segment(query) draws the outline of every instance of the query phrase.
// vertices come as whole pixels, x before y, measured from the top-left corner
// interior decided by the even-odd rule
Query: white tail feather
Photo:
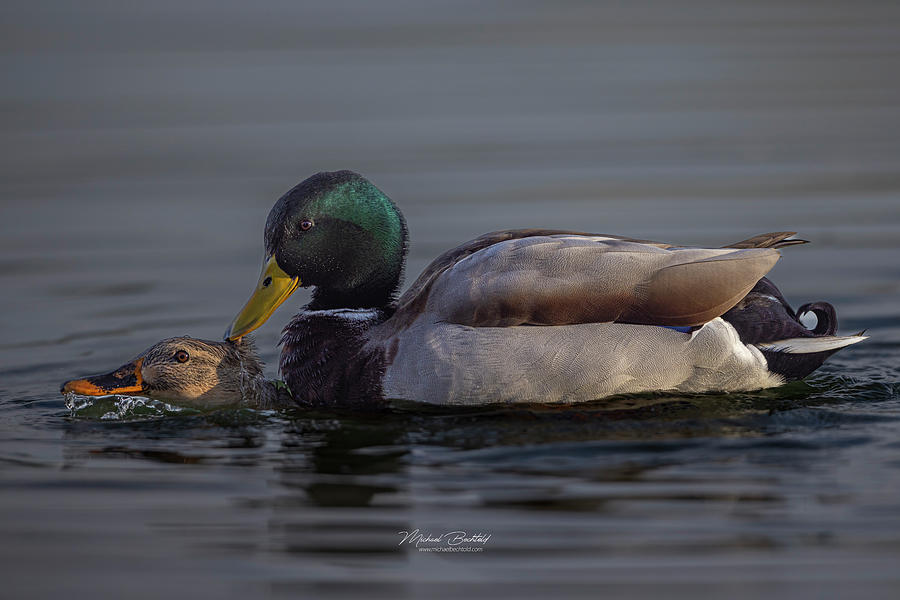
[[[758,348],[762,350],[794,354],[807,354],[835,350],[860,342],[868,338],[868,336],[860,335],[850,336],[831,336],[790,338],[766,343],[755,344]]]

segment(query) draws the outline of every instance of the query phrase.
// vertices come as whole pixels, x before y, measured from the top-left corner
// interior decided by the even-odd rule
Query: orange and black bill
[[[100,396],[131,393],[140,393],[144,391],[141,369],[144,358],[140,358],[119,368],[111,373],[93,376],[82,379],[71,380],[64,383],[61,387],[61,393],[73,392],[79,394],[89,396]]]

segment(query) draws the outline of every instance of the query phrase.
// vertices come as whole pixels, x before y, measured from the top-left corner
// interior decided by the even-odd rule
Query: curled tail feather
[[[735,327],[743,343],[756,346],[766,358],[769,370],[782,376],[787,380],[803,379],[821,366],[825,360],[840,349],[867,339],[862,333],[851,336],[835,336],[838,323],[835,308],[827,302],[817,302],[805,304],[795,313],[777,288],[767,278],[762,278],[746,297],[721,317]],[[817,323],[811,331],[801,323],[800,317],[808,313],[815,315]]]

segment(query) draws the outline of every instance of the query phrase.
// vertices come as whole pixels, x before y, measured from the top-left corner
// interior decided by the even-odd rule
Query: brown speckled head
[[[265,382],[262,365],[257,356],[252,341],[245,338],[240,342],[217,342],[184,337],[174,337],[159,342],[142,353],[132,361],[109,373],[65,382],[60,390],[64,393],[72,392],[84,395],[96,396],[127,393],[169,400],[183,405],[215,407],[248,403],[255,404],[258,399],[259,389]]]

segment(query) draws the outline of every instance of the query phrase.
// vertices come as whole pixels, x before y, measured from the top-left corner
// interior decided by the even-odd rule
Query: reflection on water
[[[894,3],[551,2],[434,4],[347,1],[321,3],[156,2],[144,5],[7,3],[0,38],[2,160],[0,164],[0,520],[4,591],[11,597],[53,597],[75,590],[108,597],[201,594],[213,597],[329,596],[408,597],[611,595],[822,596],[896,593],[900,531],[900,376],[900,82],[900,8]],[[810,381],[752,394],[620,397],[574,407],[532,406],[454,410],[400,404],[386,415],[237,410],[202,413],[129,398],[94,399],[67,409],[57,386],[76,375],[107,370],[162,338],[183,334],[217,340],[256,279],[265,214],[278,195],[316,170],[359,170],[387,192],[407,215],[411,235],[410,280],[439,252],[488,230],[520,226],[574,228],[689,244],[720,245],[766,231],[796,230],[813,244],[787,249],[771,276],[794,306],[821,299],[835,303],[843,333],[868,329],[870,340],[836,355]],[[400,545],[399,531],[483,531],[492,534],[482,553],[438,556]],[[297,293],[256,335],[263,360],[276,365],[278,330],[305,297]]]

